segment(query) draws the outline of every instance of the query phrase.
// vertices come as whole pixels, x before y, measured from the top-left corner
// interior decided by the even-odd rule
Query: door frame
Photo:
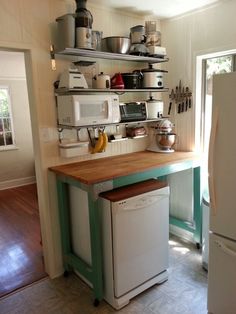
[[[37,96],[38,90],[36,89],[37,83],[37,79],[35,66],[33,62],[34,57],[38,54],[37,49],[24,45],[7,46],[0,45],[0,50],[12,52],[24,52],[26,78],[29,102],[30,120],[31,120],[32,138],[35,162],[35,172],[37,187],[40,223],[42,242],[42,247],[44,260],[45,272],[52,278],[58,277],[62,272],[62,261],[58,261],[58,257],[60,253],[56,247],[56,242],[53,230],[53,222],[50,213],[49,195],[48,188],[49,183],[48,176],[48,169],[44,165],[42,157],[38,116],[37,107]]]

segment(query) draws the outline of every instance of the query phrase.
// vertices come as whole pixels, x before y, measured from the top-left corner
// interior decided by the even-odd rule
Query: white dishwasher
[[[104,272],[104,280],[105,284],[104,289],[105,298],[115,309],[119,309],[129,303],[130,299],[141,292],[155,284],[167,280],[168,256],[169,222],[169,188],[166,183],[153,179],[105,192],[100,194],[102,225],[103,258]]]

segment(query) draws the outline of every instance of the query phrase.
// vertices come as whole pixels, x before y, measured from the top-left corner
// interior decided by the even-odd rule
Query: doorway
[[[35,168],[30,115],[29,108],[24,55],[24,52],[8,51],[0,51],[0,143],[0,253],[1,257],[0,266],[0,297],[46,276],[43,263],[43,251],[41,242],[39,212],[38,208],[37,191],[37,186],[35,182]]]

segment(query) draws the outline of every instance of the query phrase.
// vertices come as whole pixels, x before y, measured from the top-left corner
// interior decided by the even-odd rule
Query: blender
[[[78,48],[94,50],[92,46],[92,29],[93,17],[90,11],[86,9],[86,4],[87,0],[75,0],[76,4],[75,19],[76,48]]]
[[[176,139],[176,134],[172,132],[173,124],[167,119],[160,119],[157,123],[155,127],[152,128],[151,141],[151,142],[147,149],[149,151],[157,152],[162,153],[170,153],[174,152],[174,149],[172,148],[175,143]]]

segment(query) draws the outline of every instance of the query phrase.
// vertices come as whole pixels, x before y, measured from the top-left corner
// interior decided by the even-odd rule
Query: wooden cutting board
[[[125,176],[150,170],[155,168],[159,168],[180,162],[191,160],[197,160],[200,158],[195,153],[189,152],[159,153],[148,151],[142,151],[121,155],[103,158],[92,160],[73,163],[51,167],[48,169],[59,175],[67,176],[89,185],[113,179],[118,177]]]

